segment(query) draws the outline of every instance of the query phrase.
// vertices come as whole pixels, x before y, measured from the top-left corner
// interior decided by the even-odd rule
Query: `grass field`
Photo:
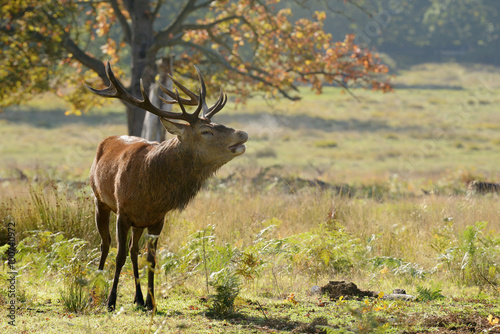
[[[474,179],[499,182],[500,118],[500,69],[476,65],[422,64],[397,74],[395,93],[383,94],[354,89],[357,100],[333,87],[325,87],[323,95],[315,95],[304,88],[302,101],[265,101],[256,97],[243,106],[230,103],[215,121],[248,131],[250,137],[245,154],[224,166],[183,212],[171,212],[159,243],[156,314],[134,309],[132,268],[129,260],[122,273],[116,312],[109,314],[103,306],[113,272],[115,248],[111,250],[103,276],[96,273],[99,241],[93,222],[93,205],[86,181],[97,143],[108,135],[126,134],[124,108],[117,102],[82,117],[64,115],[65,106],[49,95],[0,113],[0,202],[1,240],[7,240],[9,224],[14,224],[17,240],[16,328],[7,323],[8,310],[2,317],[2,332],[139,333],[230,333],[315,332],[314,324],[326,325],[324,332],[345,333],[500,332],[500,213],[497,194],[467,195],[467,183]],[[356,283],[360,288],[388,294],[399,287],[418,297],[418,301],[392,301],[379,298],[360,300],[331,299],[311,292],[312,286],[323,286],[330,280],[348,280]],[[233,288],[234,301],[225,314],[214,311],[218,298],[217,287]],[[3,313],[12,299],[5,284],[0,295]],[[9,267],[4,266],[1,279],[9,280]],[[24,174],[29,181],[17,179]]]

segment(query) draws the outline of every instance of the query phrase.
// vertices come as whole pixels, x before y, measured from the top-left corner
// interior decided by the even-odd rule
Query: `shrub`
[[[447,244],[440,239],[446,238],[442,235],[434,238],[439,240],[433,242],[434,248],[442,250],[438,258],[441,264],[445,265],[452,279],[459,284],[480,286],[480,288],[489,287],[497,288],[500,283],[500,237],[494,233],[484,233],[488,222],[477,222],[476,224],[467,226],[462,235],[455,238],[448,237],[448,241],[449,247],[444,249],[443,244]]]
[[[209,224],[207,227],[188,236],[186,243],[182,246],[176,254],[172,253],[167,253],[163,259],[162,270],[173,280],[181,281],[188,277],[200,274],[204,276],[208,294],[209,290],[209,278],[212,273],[220,270],[228,265],[235,255],[235,251],[230,244],[226,243],[222,245],[217,243],[214,231],[215,227]]]
[[[244,251],[256,252],[260,257],[264,263],[270,264],[271,269],[279,268],[283,271],[288,272],[292,277],[299,273],[309,275],[312,279],[317,281],[320,275],[333,275],[350,271],[360,259],[364,250],[359,241],[348,234],[343,227],[337,224],[328,222],[322,224],[308,232],[297,234],[284,238],[267,238],[267,235],[273,230],[273,225],[267,227],[259,233],[253,246]]]
[[[210,285],[215,289],[215,294],[211,295],[209,299],[210,301],[209,314],[221,318],[226,318],[234,313],[234,303],[240,291],[240,283],[237,275],[231,268],[225,268],[217,272],[213,273],[211,276],[211,280]]]
[[[425,278],[426,275],[432,273],[432,271],[425,270],[424,268],[417,263],[406,262],[402,259],[391,257],[375,257],[370,260],[375,268],[386,268],[390,270],[394,275],[403,276],[410,276],[414,278]]]
[[[298,269],[309,274],[312,278],[317,280],[320,275],[332,275],[349,272],[359,260],[364,249],[358,240],[349,235],[341,225],[337,224],[333,227],[329,224],[323,223],[319,227],[307,232],[291,236],[287,241],[294,246],[295,254],[291,259]]]
[[[60,296],[62,303],[64,307],[67,311],[76,313],[84,311],[88,307],[89,303],[89,296],[86,290],[86,284],[75,280],[68,283],[63,290],[60,291]]]
[[[431,301],[443,299],[445,298],[445,296],[441,294],[442,289],[436,288],[426,288],[419,286],[417,288],[417,300],[420,301]]]
[[[35,270],[35,275],[44,276],[55,274],[58,279],[62,282],[63,287],[59,292],[62,303],[66,310],[70,312],[81,312],[89,306],[89,297],[94,300],[91,295],[90,287],[93,280],[90,279],[91,273],[89,269],[89,264],[95,262],[98,257],[98,253],[96,249],[90,250],[87,242],[78,238],[66,239],[63,233],[54,233],[47,231],[32,231],[29,236],[24,239],[19,243],[18,248],[17,260],[21,267],[28,263],[36,263]],[[29,269],[31,267],[25,266],[23,268]]]

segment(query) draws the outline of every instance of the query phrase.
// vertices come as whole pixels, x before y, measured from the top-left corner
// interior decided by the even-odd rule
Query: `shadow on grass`
[[[303,327],[307,325],[305,323],[297,321],[293,321],[286,317],[271,317],[249,316],[243,313],[236,313],[231,316],[222,319],[233,325],[238,326],[245,327],[249,327],[257,329],[275,330],[284,331],[291,331],[299,327]],[[210,317],[206,315],[208,318],[222,320],[216,317]]]
[[[238,318],[226,319],[230,324],[241,326],[248,326],[260,329],[272,330],[287,331],[291,331],[295,329],[300,326],[304,326],[305,324],[297,321],[293,321],[288,318],[284,317],[273,317],[267,318],[261,317],[252,316],[248,317],[244,317]]]
[[[9,107],[2,113],[0,113],[0,121],[5,120],[10,123],[31,125],[35,127],[42,128],[51,129],[66,125],[79,124],[90,126],[115,125],[126,124],[126,114],[122,111],[115,111],[102,114],[91,113],[80,116],[72,115],[65,115],[65,110],[61,109],[45,110],[37,110],[37,109],[24,106]]]
[[[308,129],[329,132],[372,132],[387,131],[405,133],[412,131],[421,131],[426,130],[420,126],[409,123],[407,124],[392,125],[390,119],[361,119],[353,118],[340,120],[307,115],[303,114],[299,115],[275,114],[262,111],[261,112],[248,114],[242,113],[227,113],[215,116],[214,121],[224,124],[239,123],[243,126],[253,126],[269,128],[284,128],[292,130]],[[121,125],[126,124],[126,114],[122,111],[114,111],[103,113],[91,113],[80,116],[72,115],[66,116],[64,109],[42,110],[22,106],[7,108],[0,116],[0,121],[5,120],[10,123],[19,124],[24,124],[40,128],[53,129],[65,125],[78,124],[88,126]],[[325,109],[325,116],[330,112]]]
[[[320,130],[328,132],[345,132],[349,131],[370,132],[386,131],[399,132],[418,131],[424,128],[412,124],[395,126],[389,124],[389,120],[380,119],[374,120],[364,120],[353,118],[346,120],[337,120],[305,115],[272,114],[264,112],[250,114],[238,113],[228,113],[221,115],[217,115],[215,121],[224,124],[236,122],[246,126],[250,125],[261,126],[270,128],[275,127],[280,127],[293,130],[306,129],[311,129]],[[89,126],[118,125],[126,124],[126,112],[120,111],[108,112],[104,114],[99,114],[93,113],[80,116],[70,115],[66,116],[63,109],[45,110],[42,111],[27,107],[10,107],[0,114],[0,121],[5,120],[10,123],[31,125],[40,128],[53,129],[64,125],[79,124]]]

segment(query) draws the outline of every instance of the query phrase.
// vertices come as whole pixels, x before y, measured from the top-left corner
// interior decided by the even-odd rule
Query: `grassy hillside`
[[[328,324],[330,332],[435,332],[461,333],[500,330],[496,319],[500,318],[500,214],[497,194],[479,195],[467,194],[466,182],[476,179],[496,182],[500,177],[498,169],[500,142],[500,69],[490,67],[426,64],[398,74],[395,93],[383,94],[354,89],[357,100],[333,87],[325,87],[323,95],[315,95],[304,88],[302,101],[266,101],[257,97],[238,107],[230,102],[215,120],[249,132],[248,152],[224,166],[183,212],[170,212],[159,243],[156,314],[145,313],[133,307],[133,282],[130,260],[125,266],[120,283],[117,312],[109,315],[103,307],[113,273],[115,248],[111,249],[104,274],[96,274],[99,240],[93,221],[93,206],[87,176],[98,142],[107,136],[126,132],[123,108],[117,101],[86,116],[64,116],[65,107],[48,95],[26,105],[10,108],[0,115],[0,204],[1,240],[7,240],[9,224],[15,224],[18,250],[17,260],[16,329],[2,321],[2,332],[74,332],[99,333],[119,331],[134,333],[221,332],[315,332],[310,323]],[[418,297],[418,301],[390,301],[382,299],[346,300],[316,294],[310,289],[336,279],[353,281],[362,289],[388,294],[398,287]],[[217,286],[232,286],[240,290],[229,313],[214,314]],[[12,300],[3,285],[0,301],[5,307]],[[145,254],[141,254],[142,279],[145,286]],[[3,267],[2,279],[9,279],[8,266]],[[29,179],[19,181],[20,172]]]

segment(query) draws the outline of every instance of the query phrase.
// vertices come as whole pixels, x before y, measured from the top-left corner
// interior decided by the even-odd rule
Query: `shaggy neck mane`
[[[147,158],[148,174],[152,180],[150,184],[155,187],[157,199],[162,201],[168,210],[177,208],[182,210],[196,194],[208,178],[214,174],[221,165],[202,161],[195,151],[184,144],[176,137],[162,143],[149,153]],[[156,187],[162,183],[163,187]]]

